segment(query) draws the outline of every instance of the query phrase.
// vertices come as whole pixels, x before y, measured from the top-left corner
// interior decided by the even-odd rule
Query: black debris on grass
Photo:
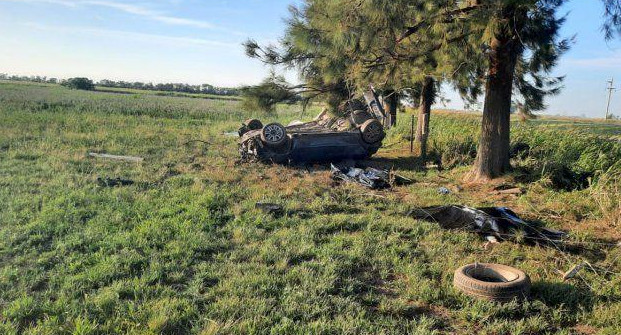
[[[523,239],[536,244],[552,244],[561,242],[567,233],[537,226],[536,224],[522,220],[513,210],[503,207],[470,208],[470,207],[455,205],[449,205],[447,206],[437,206],[412,209],[407,215],[414,218],[437,223],[444,229],[463,229],[486,236],[493,236],[499,240],[519,240]]]

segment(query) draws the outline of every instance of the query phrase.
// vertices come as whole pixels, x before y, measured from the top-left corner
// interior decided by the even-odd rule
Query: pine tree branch
[[[422,29],[430,26],[434,20],[447,16],[440,21],[443,23],[449,23],[453,22],[456,18],[458,16],[469,13],[482,7],[483,6],[476,1],[471,5],[461,8],[443,13],[432,17],[427,20],[424,20],[419,22],[413,26],[407,28],[405,32],[396,40],[396,43],[399,44],[410,36]]]
[[[454,43],[464,39],[473,33],[468,32],[435,44],[428,48],[423,51],[413,54],[404,55],[402,54],[389,53],[391,59],[398,62],[407,61],[412,61],[418,59],[438,50],[445,45]],[[380,66],[384,66],[389,63],[385,60],[387,55],[381,55],[370,61],[363,61],[366,63],[365,68],[370,69]]]

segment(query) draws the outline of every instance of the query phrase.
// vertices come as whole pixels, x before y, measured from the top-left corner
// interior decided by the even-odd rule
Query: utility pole
[[[606,114],[605,119],[608,120],[609,118],[609,112],[611,99],[613,91],[617,90],[616,89],[613,85],[614,85],[614,78],[606,82],[610,85],[607,87],[608,93],[608,99],[607,103]]]

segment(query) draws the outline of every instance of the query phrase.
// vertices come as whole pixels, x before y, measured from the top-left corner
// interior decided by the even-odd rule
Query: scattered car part
[[[443,195],[447,195],[451,193],[451,192],[448,188],[444,187],[440,187],[439,189],[438,187],[438,193]]]
[[[278,163],[301,162],[330,162],[351,159],[357,160],[369,158],[378,151],[385,136],[384,128],[378,117],[383,117],[383,110],[379,101],[373,100],[367,105],[368,110],[349,110],[359,104],[348,104],[349,116],[341,118],[330,118],[323,112],[313,121],[305,123],[293,123],[286,127],[276,123],[270,123],[259,129],[255,129],[261,122],[257,120],[246,121],[239,130],[240,138],[239,151],[243,161],[254,160]],[[377,98],[375,93],[371,91],[370,96]]]
[[[372,189],[382,189],[390,187],[390,177],[388,171],[384,171],[372,168],[363,169],[352,167],[343,170],[333,165],[331,165],[332,178],[343,180],[349,182],[355,182]]]
[[[520,188],[512,188],[514,189],[509,189],[496,191],[497,194],[506,195],[520,195],[524,193],[522,189]]]
[[[524,190],[523,190],[519,187],[513,185],[507,184],[502,184],[493,188],[496,194],[507,194],[520,195],[524,193]]]
[[[453,283],[455,288],[472,297],[499,302],[507,302],[516,299],[527,299],[530,293],[531,283],[530,278],[522,271],[506,265],[486,263],[476,263],[467,265],[461,267],[455,271]]]
[[[517,214],[505,207],[470,208],[465,206],[451,205],[447,206],[438,206],[421,208],[417,208],[410,211],[408,215],[414,218],[438,223],[443,229],[466,229],[486,236],[490,235],[495,237],[499,240],[519,239],[521,237],[528,241],[540,244],[551,244],[559,242],[566,236],[566,233],[550,229],[537,227],[535,224],[524,221]]]
[[[500,243],[496,237],[494,236],[489,235],[485,237],[488,242],[492,244],[495,244]]]
[[[357,168],[353,166],[349,166],[342,168],[331,164],[331,168],[332,178],[335,180],[342,180],[348,182],[355,182],[372,189],[383,189],[392,187],[394,185],[402,185],[411,184],[413,181],[407,178],[393,174],[386,170],[381,170],[369,167],[365,169]]]
[[[240,137],[244,134],[249,131],[256,130],[263,128],[263,125],[261,121],[257,119],[247,119],[247,120],[243,122],[241,127],[239,128],[238,133]]]
[[[126,161],[133,162],[142,162],[145,160],[141,157],[129,156],[124,156],[114,155],[99,153],[90,152],[89,151],[88,156],[98,158]]]
[[[586,262],[582,262],[584,263],[581,263],[572,267],[571,269],[566,272],[561,272],[561,273],[563,276],[563,281],[566,281],[575,277],[584,267],[588,265],[588,263]]]
[[[250,130],[257,130],[263,128],[263,125],[261,121],[257,119],[249,119],[244,122],[244,123],[248,128]]]

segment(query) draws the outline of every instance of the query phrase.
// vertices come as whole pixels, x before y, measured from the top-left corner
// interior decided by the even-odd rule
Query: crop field
[[[249,116],[286,123],[295,119],[309,120],[319,111],[319,105],[303,111],[300,106],[280,106],[275,116],[242,112],[239,101],[163,96],[137,92],[130,94],[68,90],[59,86],[0,82],[0,334],[571,334],[621,334],[621,151],[620,124],[548,119],[513,123],[512,142],[529,144],[529,152],[512,160],[515,169],[507,178],[484,185],[466,182],[472,160],[481,119],[475,114],[432,112],[430,145],[432,165],[427,166],[409,152],[410,114],[399,114],[399,126],[389,131],[385,146],[370,163],[392,169],[416,182],[384,191],[373,191],[354,184],[335,184],[325,166],[293,167],[238,162],[237,139],[229,135]],[[442,230],[437,224],[415,220],[405,215],[410,208],[445,204],[510,207],[523,217],[570,233],[568,244],[547,247],[509,241],[490,245],[481,237],[468,232]],[[529,274],[533,283],[531,300],[504,304],[473,300],[452,288],[453,273],[459,266],[477,261],[500,263],[517,267]],[[88,157],[89,152],[143,157],[141,164]],[[283,205],[283,215],[266,214],[254,207],[259,200]],[[497,194],[492,189],[504,182],[524,188],[522,195]],[[585,261],[589,263],[575,278],[563,282],[561,273]],[[134,181],[133,185],[108,187],[97,178],[122,178]],[[450,194],[439,194],[438,187],[451,189]]]
[[[241,97],[237,96],[227,96],[211,94],[199,93],[168,92],[163,91],[136,89],[125,88],[107,87],[97,86],[95,91],[112,93],[129,94],[147,95],[164,96],[179,97],[192,98],[201,98],[217,100],[241,100]]]

